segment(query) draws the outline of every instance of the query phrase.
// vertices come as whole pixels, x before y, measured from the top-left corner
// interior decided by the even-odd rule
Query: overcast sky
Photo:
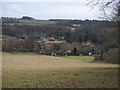
[[[100,19],[98,18],[99,16],[98,10],[97,6],[96,8],[92,10],[89,5],[88,7],[86,4],[87,4],[85,0],[34,0],[34,3],[33,0],[2,0],[2,16],[10,17],[14,17],[21,18],[23,16],[30,16],[37,19],[92,19],[90,20],[96,19]]]

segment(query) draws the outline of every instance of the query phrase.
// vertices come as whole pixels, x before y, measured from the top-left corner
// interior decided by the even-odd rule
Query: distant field
[[[89,60],[87,59],[91,59],[94,57],[87,57],[89,56],[81,57],[71,56],[67,57],[58,57],[42,55],[38,55],[30,53],[25,54],[21,53],[15,54],[17,53],[12,54],[8,53],[3,53],[3,87],[6,88],[49,88],[59,88],[63,87],[70,88],[76,88],[83,87],[81,88],[100,87],[109,87],[107,88],[114,87],[118,87],[118,65],[114,64],[96,63],[89,63]]]
[[[19,22],[23,25],[41,25],[54,24],[56,23],[56,21],[52,21],[44,20],[19,20]]]

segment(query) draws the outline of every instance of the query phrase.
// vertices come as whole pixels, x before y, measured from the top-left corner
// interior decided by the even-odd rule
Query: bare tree
[[[109,20],[119,21],[120,19],[120,0],[87,0],[88,2],[87,6],[88,5],[91,6],[93,8],[97,6],[98,6],[100,11],[102,15],[100,16],[103,16],[99,18],[103,18]]]

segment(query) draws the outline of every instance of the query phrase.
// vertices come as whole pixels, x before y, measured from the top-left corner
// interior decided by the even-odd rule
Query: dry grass
[[[2,53],[0,51],[0,90],[2,87]]]
[[[115,68],[119,66],[115,64],[99,63],[91,63],[83,62],[83,60],[73,59],[68,59],[61,57],[48,56],[34,55],[35,54],[31,55],[33,54],[29,55],[30,54],[26,55],[22,54],[23,55],[18,54],[20,55],[7,54],[3,54],[3,69],[5,70],[10,69],[14,69],[12,70],[17,69],[17,70],[22,69],[27,70],[36,69],[34,70],[39,69],[50,69],[50,68],[54,69],[71,68],[79,68],[77,67],[84,68],[106,68],[108,67]]]
[[[118,87],[118,73],[117,69],[118,65],[114,64],[98,63],[93,63],[83,62],[83,60],[75,59],[70,59],[62,57],[46,56],[30,54],[17,54],[3,53],[3,87],[6,88],[64,88],[62,87],[71,88],[88,88],[93,87],[98,88],[105,87],[109,88],[113,87],[114,88]]]

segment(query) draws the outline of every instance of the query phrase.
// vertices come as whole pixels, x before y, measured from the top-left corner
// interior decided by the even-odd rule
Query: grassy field
[[[81,57],[72,56],[64,57],[58,57],[42,55],[38,55],[30,53],[25,54],[21,53],[16,54],[4,53],[3,54],[3,65],[3,78],[2,85],[3,83],[3,88],[104,88],[117,88],[118,86],[118,65],[114,64],[98,63],[90,63],[88,62],[92,61],[93,57],[87,57],[89,56]],[[87,59],[92,59],[90,60]]]
[[[56,21],[52,21],[44,20],[19,20],[19,22],[23,25],[41,25],[54,24],[56,23]]]
[[[93,62],[94,58],[93,56],[80,56],[82,57],[78,56],[64,56],[64,58],[69,59],[76,60],[80,60],[84,62]]]

